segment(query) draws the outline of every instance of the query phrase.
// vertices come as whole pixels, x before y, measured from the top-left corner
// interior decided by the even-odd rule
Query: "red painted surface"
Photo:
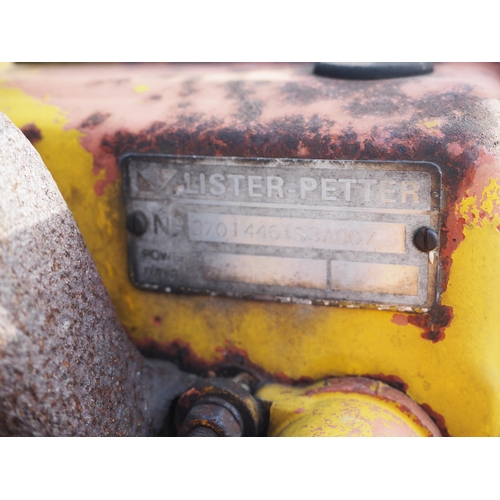
[[[408,323],[408,316],[405,314],[399,313],[395,313],[393,316],[393,318],[391,320],[392,323],[402,326],[406,326]]]

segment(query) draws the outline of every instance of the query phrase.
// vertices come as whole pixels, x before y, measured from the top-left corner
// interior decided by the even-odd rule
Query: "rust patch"
[[[213,364],[195,354],[189,343],[176,339],[171,342],[163,343],[159,343],[149,339],[141,340],[134,339],[134,342],[142,354],[148,357],[168,360],[192,373],[200,374],[208,371]]]
[[[224,361],[224,364],[228,364],[245,365],[248,360],[248,354],[246,350],[236,347],[232,345],[227,341],[225,347],[219,346],[215,347],[215,351],[219,353]]]
[[[412,315],[408,315],[408,322],[413,325],[423,329],[424,330],[421,337],[434,343],[444,340],[445,336],[445,329],[449,327],[453,318],[453,309],[448,306],[439,305],[431,309],[429,313]]]
[[[412,314],[407,314],[397,313],[393,315],[391,322],[398,325],[404,326],[411,324],[423,329],[421,337],[436,343],[445,339],[445,330],[449,327],[454,316],[452,306],[435,305],[428,313]],[[446,260],[443,266],[448,270],[450,261]]]
[[[419,405],[429,416],[434,422],[439,429],[443,437],[450,437],[449,433],[446,426],[444,417],[440,413],[435,412],[428,404],[424,403]]]
[[[368,379],[378,380],[406,394],[408,389],[408,384],[404,380],[399,377],[395,375],[386,375],[381,373],[374,375],[360,375],[363,377],[370,378]]]
[[[194,396],[199,397],[201,396],[201,392],[194,387],[192,387],[183,394],[185,397]]]
[[[230,367],[239,366],[248,370],[258,375],[259,379],[264,380],[273,380],[274,378],[262,369],[251,362],[246,351],[230,345],[216,347],[215,351],[220,355],[212,360],[207,360],[197,355],[190,344],[179,339],[164,343],[156,342],[149,339],[134,341],[141,352],[146,356],[169,360],[185,370],[198,374],[206,374],[215,370]]]
[[[172,362],[186,371],[200,375],[214,374],[220,370],[234,369],[236,367],[249,372],[261,381],[276,382],[292,386],[309,385],[316,380],[310,377],[302,377],[298,379],[294,379],[282,373],[269,373],[249,360],[248,354],[245,350],[229,345],[216,347],[215,351],[220,354],[215,360],[207,360],[197,355],[189,343],[178,339],[168,342],[161,343],[150,339],[134,340],[134,343],[145,357],[164,359]]]
[[[79,128],[84,129],[89,128],[87,129],[92,129],[97,126],[104,122],[110,115],[109,113],[104,114],[99,112],[98,112],[91,115],[82,122]]]
[[[23,127],[21,130],[24,135],[33,145],[35,144],[42,139],[42,134],[40,129],[33,123],[32,123]]]
[[[297,379],[294,379],[281,372],[272,374],[272,380],[279,383],[294,386],[310,385],[316,381],[312,377],[304,376]]]

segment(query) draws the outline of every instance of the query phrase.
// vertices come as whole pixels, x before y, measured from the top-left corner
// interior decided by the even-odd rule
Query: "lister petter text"
[[[248,175],[232,173],[184,173],[183,182],[175,192],[175,196],[198,195],[207,195],[211,197],[231,197],[260,200],[271,199],[275,200],[291,198],[295,199],[334,202],[343,202],[355,204],[378,203],[415,205],[419,203],[422,191],[419,182],[415,180],[401,180],[388,178],[376,180],[372,178],[352,177],[345,175],[337,177],[330,176],[298,177],[288,179],[284,176],[274,175]]]

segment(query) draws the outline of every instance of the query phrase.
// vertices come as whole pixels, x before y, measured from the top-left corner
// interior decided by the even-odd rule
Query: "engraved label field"
[[[408,310],[429,308],[435,300],[439,247],[428,253],[417,250],[413,242],[414,233],[421,227],[431,228],[439,234],[439,215],[441,180],[439,168],[431,163],[388,163],[321,160],[184,157],[161,155],[129,155],[121,161],[127,217],[139,217],[142,225],[140,233],[129,228],[128,245],[130,276],[136,286],[151,290],[179,293],[198,293],[265,300],[331,305],[390,308]]]
[[[308,219],[284,217],[270,217],[201,213],[194,213],[188,212],[188,232],[190,240],[195,241],[219,242],[240,244],[322,249],[332,249],[371,252],[392,253],[405,253],[405,224],[315,219]]]

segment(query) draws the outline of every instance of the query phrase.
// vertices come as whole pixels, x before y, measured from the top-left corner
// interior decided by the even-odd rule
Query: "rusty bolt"
[[[141,211],[135,211],[127,215],[126,222],[126,226],[129,231],[133,234],[137,236],[141,236],[146,232],[148,225],[148,220],[145,214]]]
[[[210,427],[219,436],[257,436],[261,434],[263,423],[263,410],[260,404],[243,385],[252,385],[250,378],[242,375],[236,377],[232,380],[218,377],[212,377],[208,379],[200,379],[179,398],[175,412],[175,421],[179,436],[187,436],[195,427]],[[220,429],[215,428],[219,425]]]
[[[242,433],[241,426],[231,412],[225,407],[215,404],[200,404],[192,407],[188,413],[178,432],[178,436],[202,437],[206,437],[214,434],[219,437],[241,437]]]
[[[438,243],[438,237],[435,231],[430,228],[426,227],[420,227],[416,232],[414,236],[414,244],[420,251],[425,252],[429,252],[433,250],[437,247]]]

